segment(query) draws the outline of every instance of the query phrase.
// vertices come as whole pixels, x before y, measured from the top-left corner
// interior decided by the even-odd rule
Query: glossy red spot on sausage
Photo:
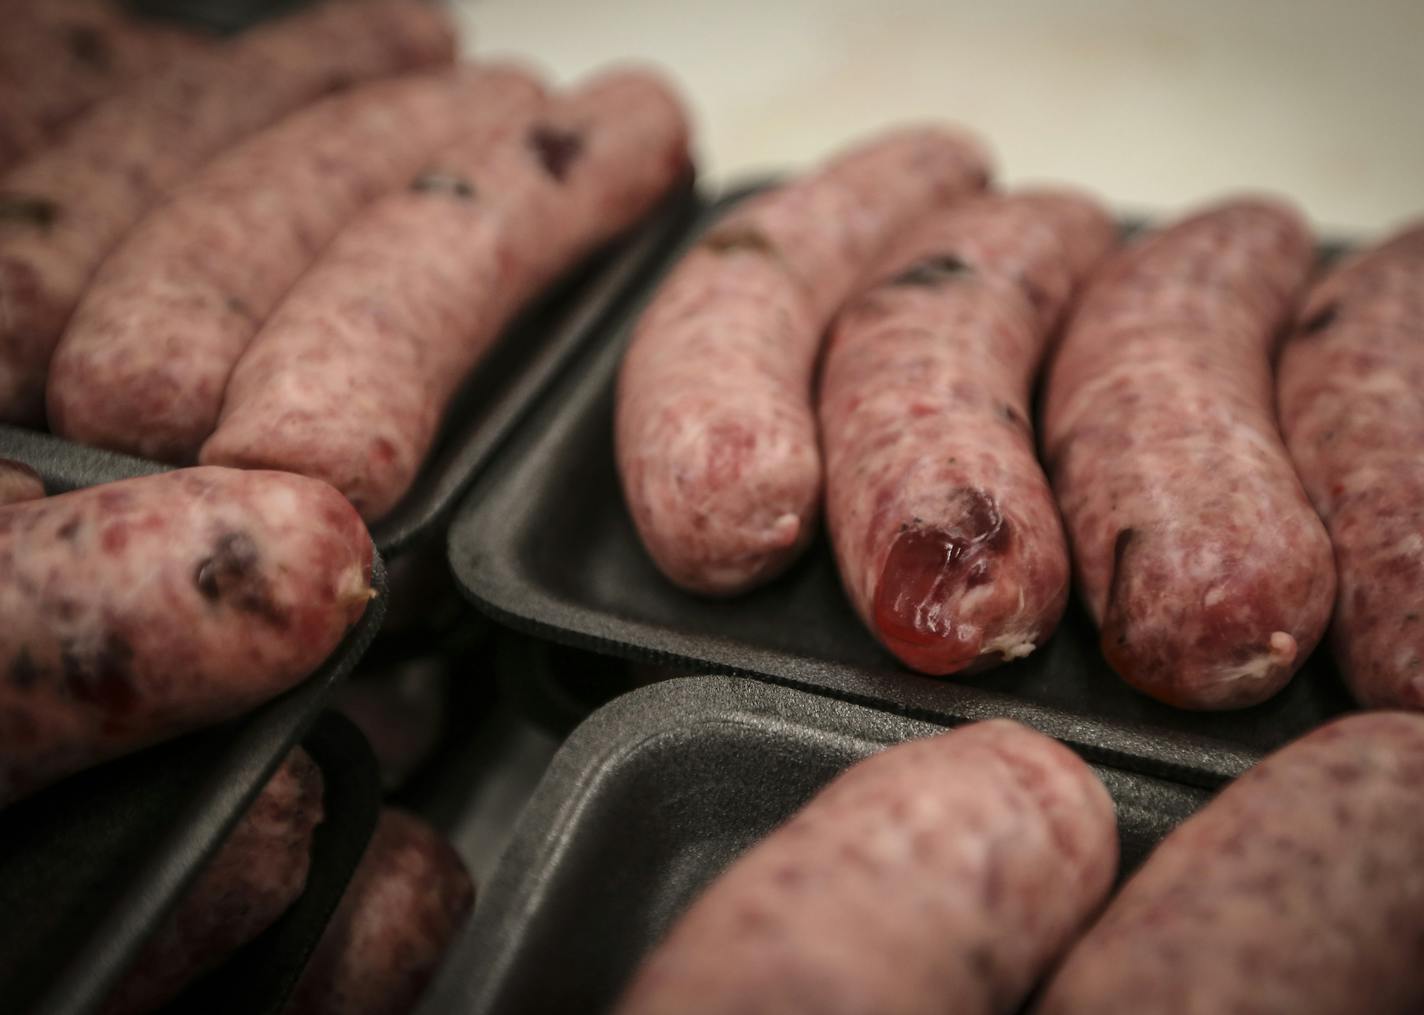
[[[968,488],[955,491],[945,522],[931,526],[911,526],[900,532],[892,545],[878,583],[874,603],[874,623],[885,637],[921,646],[948,640],[964,640],[949,612],[955,593],[982,585],[992,579],[993,559],[1008,550],[1012,533],[995,500],[981,490]]]

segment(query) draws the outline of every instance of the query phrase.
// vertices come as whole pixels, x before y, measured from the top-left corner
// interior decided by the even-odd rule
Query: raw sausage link
[[[229,718],[298,682],[327,657],[369,601],[372,546],[359,517],[335,490],[314,480],[286,474],[199,468],[118,482],[0,509],[0,712],[0,804],[56,778],[198,726]]]
[[[273,924],[304,891],[315,828],[324,819],[322,770],[299,748],[289,755],[182,898],[177,907],[143,949],[100,1009],[107,1015],[138,1015],[158,1008]]]
[[[1414,1015],[1424,1003],[1424,969],[1417,960],[1424,931],[1424,819],[1418,806],[1418,787],[1424,779],[1424,717],[1397,712],[1346,717],[1307,735],[1250,770],[1162,842],[1066,959],[1044,992],[1037,1015],[1240,1015],[1289,1012],[1293,1015]]]
[[[8,459],[0,459],[0,507],[18,502],[42,498],[46,495],[42,478],[28,465]]]
[[[990,161],[976,139],[955,130],[925,127],[900,129],[850,150],[811,175],[738,204],[679,262],[639,321],[618,380],[616,429],[618,466],[626,499],[644,546],[666,577],[686,589],[710,595],[735,595],[773,578],[793,561],[812,537],[823,481],[810,388],[815,364],[829,319],[896,232],[925,214],[985,186]]]
[[[1217,205],[1128,247],[1104,269],[1084,296],[1048,375],[1043,422],[1046,459],[1071,542],[1079,582],[1109,663],[1133,686],[1172,705],[1202,709],[1237,708],[1261,702],[1281,689],[1317,642],[1328,620],[1335,587],[1329,539],[1302,490],[1275,425],[1271,371],[1271,351],[1313,260],[1310,236],[1295,210],[1272,200],[1243,198]]]
[[[936,214],[897,242],[866,290],[843,309],[831,332],[823,373],[819,414],[827,471],[827,520],[843,582],[860,616],[888,648],[909,667],[940,675],[1023,657],[1051,634],[1067,602],[1069,567],[1061,520],[1047,480],[1037,462],[1029,420],[1032,384],[1051,331],[1084,278],[1115,242],[1115,225],[1097,202],[1074,193],[1044,193],[982,198]]]
[[[433,152],[458,137],[473,145],[498,135],[515,119],[528,117],[542,100],[542,88],[529,72],[514,66],[489,65],[387,80],[335,96],[303,110],[222,155],[145,219],[109,257],[85,295],[51,363],[47,406],[52,429],[75,440],[168,461],[191,462],[216,425],[228,376],[242,352],[279,301],[327,243],[360,208],[407,181]]]
[[[0,421],[32,423],[42,421],[45,377],[49,359],[86,284],[106,254],[151,204],[225,147],[322,94],[358,80],[448,60],[454,43],[447,19],[436,5],[412,0],[366,0],[362,2],[333,2],[252,30],[203,59],[191,58],[101,103],[76,120],[60,142],[0,175]]]
[[[474,888],[459,856],[432,827],[412,815],[389,808],[383,810],[370,845],[286,1008],[286,1015],[400,1015],[412,1011],[449,945],[473,908]]]
[[[1424,444],[1424,229],[1422,222],[1341,266],[1313,289],[1279,363],[1278,386],[1281,424],[1306,490],[1328,526],[1340,579],[1332,633],[1335,652],[1353,693],[1364,706],[1424,708],[1424,469],[1421,465]]]
[[[645,71],[618,71],[602,75],[556,101],[498,141],[458,142],[434,160],[407,188],[375,203],[340,233],[266,324],[233,371],[217,429],[199,454],[204,463],[281,468],[323,478],[343,491],[369,521],[384,516],[406,492],[429,450],[446,405],[458,386],[521,306],[581,258],[634,224],[686,173],[688,164],[686,113],[661,79]]]
[[[178,60],[189,59],[214,47],[213,41],[199,34],[125,16],[120,4],[111,0],[27,0],[5,4],[0,13],[5,32],[0,37],[0,171],[54,139],[66,122],[95,102],[141,78],[164,70]]]
[[[735,863],[687,912],[641,970],[618,1010],[624,1015],[739,1013],[954,1013],[973,1015],[1016,1012],[1037,978],[1105,898],[1116,869],[1117,844],[1112,801],[1090,768],[1064,747],[1015,723],[1000,719],[894,747],[848,770],[781,828]]]

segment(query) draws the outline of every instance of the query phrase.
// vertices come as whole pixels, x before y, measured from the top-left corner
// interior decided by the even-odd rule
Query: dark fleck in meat
[[[972,274],[972,268],[955,255],[940,255],[917,262],[893,277],[886,284],[896,286],[914,286],[937,287],[949,281]]]
[[[213,547],[213,553],[197,565],[194,582],[205,598],[214,603],[225,603],[237,609],[260,616],[279,627],[287,622],[286,614],[273,600],[268,579],[264,573],[256,544],[247,534],[239,532],[220,535]]]
[[[774,255],[775,250],[771,240],[762,232],[749,226],[738,226],[730,228],[713,230],[701,243],[708,249],[718,253],[743,251]]]
[[[550,176],[561,182],[565,180],[571,167],[584,149],[584,138],[579,132],[542,124],[532,128],[529,134],[529,144]]]
[[[43,197],[18,194],[0,194],[0,226],[7,224],[35,226],[46,231],[59,220],[61,212],[59,204],[54,200]]]
[[[69,50],[79,62],[92,69],[103,71],[111,67],[114,56],[102,34],[95,29],[87,26],[75,26],[69,33],[67,39]]]
[[[471,200],[475,197],[476,192],[473,184],[467,179],[454,174],[436,171],[422,174],[411,183],[410,189],[417,192],[449,195],[460,199]]]
[[[1329,328],[1334,322],[1338,315],[1338,307],[1332,304],[1318,311],[1302,324],[1299,330],[1300,335],[1313,335]]]

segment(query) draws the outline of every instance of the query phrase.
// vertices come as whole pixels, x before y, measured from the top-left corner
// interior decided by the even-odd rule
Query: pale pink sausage
[[[351,882],[284,1010],[285,1015],[405,1015],[413,1010],[448,947],[473,908],[474,887],[460,857],[436,830],[416,816],[388,807],[382,811],[372,839]]]
[[[86,292],[51,362],[46,408],[53,431],[81,442],[175,463],[192,462],[217,423],[225,385],[238,358],[280,300],[331,239],[365,205],[407,182],[432,153],[457,137],[472,145],[497,136],[513,121],[529,116],[543,99],[543,88],[526,69],[493,63],[407,76],[355,88],[304,108],[220,156],[141,221],[109,257]]]
[[[643,544],[666,577],[686,589],[709,595],[734,595],[765,582],[786,568],[811,539],[821,496],[822,473],[812,401],[812,377],[824,332],[833,314],[897,232],[932,210],[983,188],[990,162],[978,140],[955,129],[924,127],[896,130],[847,151],[813,173],[737,205],[680,261],[640,318],[618,379],[616,422],[617,460],[624,493]]]
[[[1300,477],[1331,535],[1339,577],[1332,634],[1333,647],[1343,673],[1356,698],[1366,706],[1424,709],[1424,400],[1424,224],[1416,224],[1373,249],[1348,260],[1314,287],[1281,357],[1278,373],[1279,417]]]
[[[324,819],[322,771],[300,747],[288,755],[157,932],[149,940],[101,1007],[102,1015],[137,1015],[155,1010],[268,928],[298,899],[305,888],[315,827]]]
[[[547,108],[494,142],[458,143],[438,157],[405,189],[375,203],[341,232],[261,330],[232,373],[217,431],[204,444],[199,459],[205,463],[282,468],[323,478],[342,490],[368,520],[381,518],[402,498],[423,462],[451,395],[519,308],[578,260],[636,223],[688,171],[687,126],[683,107],[660,77],[646,71],[620,70],[601,75],[551,102]]]
[[[127,480],[0,508],[0,690],[0,804],[65,775],[202,725],[229,718],[295,684],[318,667],[364,610],[371,596],[372,543],[356,512],[335,490],[317,481],[290,474],[198,468]]]
[[[743,856],[691,906],[637,974],[617,1010],[623,1015],[752,1015],[756,1013],[1009,1015],[1017,1011],[1037,979],[1103,902],[1117,869],[1117,841],[1112,802],[1091,769],[1068,749],[1014,722],[996,720],[890,748],[843,773],[782,827]]]
[[[336,0],[258,27],[206,55],[195,55],[95,105],[71,124],[60,141],[0,174],[0,422],[38,423],[42,420],[46,373],[53,350],[94,271],[120,238],[157,199],[230,144],[317,97],[358,80],[450,60],[454,34],[440,6],[418,0]]]
[[[1089,612],[1101,628],[1101,649],[1112,667],[1133,686],[1169,704],[1196,709],[1236,708],[1258,703],[1280,690],[1314,647],[1327,624],[1334,592],[1334,568],[1327,535],[1302,490],[1276,427],[1270,357],[1314,257],[1309,233],[1296,211],[1276,200],[1243,198],[1216,205],[1132,244],[1104,268],[1079,304],[1048,375],[1042,427],[1047,466],[1067,527],[1078,579]]]
[[[1036,458],[1030,421],[1032,385],[1052,330],[1085,277],[1114,244],[1115,226],[1103,207],[1087,197],[1063,191],[976,198],[932,216],[898,240],[865,289],[843,309],[832,329],[822,373],[819,413],[827,476],[827,520],[843,582],[858,613],[886,647],[911,667],[937,676],[1023,657],[1050,636],[1066,604],[1070,577],[1067,550],[1054,498]]]
[[[1419,960],[1424,928],[1424,813],[1418,806],[1419,787],[1424,780],[1424,717],[1400,713],[1374,713],[1343,718],[1283,748],[1245,774],[1162,842],[1052,976],[1035,1011],[1039,1015],[1414,1015],[1424,1007],[1424,967]]]

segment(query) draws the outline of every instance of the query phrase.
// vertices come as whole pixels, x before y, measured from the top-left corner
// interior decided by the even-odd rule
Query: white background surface
[[[1006,181],[1064,180],[1090,187],[1124,210],[1167,211],[1226,190],[1248,187],[1276,190],[1297,200],[1323,230],[1365,233],[1424,211],[1424,0],[1091,0],[1057,3],[1046,0],[723,0],[705,3],[644,0],[456,0],[471,53],[525,55],[562,83],[620,57],[655,61],[675,78],[696,114],[700,165],[711,182],[809,163],[862,132],[906,118],[955,119],[972,126],[991,140]]]

